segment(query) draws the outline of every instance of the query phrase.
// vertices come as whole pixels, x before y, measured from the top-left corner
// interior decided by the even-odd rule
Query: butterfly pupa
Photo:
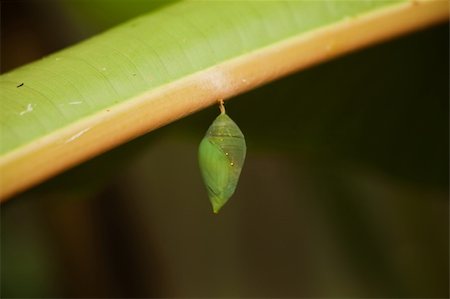
[[[226,113],[223,104],[221,100],[220,105],[221,113],[212,123],[206,133],[199,146],[199,164],[202,176],[207,189],[209,199],[212,205],[213,212],[217,213],[229,199],[235,191],[244,162],[246,154],[246,145],[243,133],[236,124]]]

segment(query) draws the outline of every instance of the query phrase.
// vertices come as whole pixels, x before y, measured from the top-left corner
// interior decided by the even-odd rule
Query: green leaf
[[[316,1],[262,2],[244,1],[211,2],[199,1],[179,3],[128,22],[105,33],[72,47],[15,70],[0,77],[2,96],[2,108],[0,112],[2,141],[0,147],[0,153],[5,153],[76,121],[142,93],[219,63],[309,30],[393,3],[393,1]]]
[[[0,168],[8,174],[5,183],[8,187],[0,196],[5,197],[39,182],[63,170],[139,135],[214,103],[217,99],[229,97],[311,64],[396,34],[447,18],[446,5],[418,1],[411,3],[401,0],[325,1],[194,1],[178,2],[132,20],[88,40],[0,76],[1,107],[0,112]],[[378,27],[375,21],[385,22],[386,18],[393,21],[393,26]],[[351,28],[362,28],[363,32],[349,31],[352,35],[347,37],[343,34]],[[299,44],[307,57],[294,51]],[[398,15],[409,15],[413,18],[394,19]],[[340,39],[332,40],[336,32],[341,34]],[[414,19],[416,13],[426,17]]]

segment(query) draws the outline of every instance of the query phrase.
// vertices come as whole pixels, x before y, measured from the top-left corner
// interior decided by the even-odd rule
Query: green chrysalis
[[[244,136],[239,128],[236,124],[225,112],[222,100],[220,106],[221,113],[212,123],[201,142],[199,148],[199,164],[203,179],[207,188],[208,195],[212,205],[214,213],[217,213],[233,194],[236,188],[246,155],[246,145]]]

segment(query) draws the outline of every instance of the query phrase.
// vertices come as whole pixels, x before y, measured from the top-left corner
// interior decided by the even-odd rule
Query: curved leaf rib
[[[339,1],[270,1],[266,2],[240,1],[190,1],[177,3],[132,20],[93,38],[0,76],[0,171],[1,177],[0,198],[5,199],[62,171],[131,139],[211,105],[221,98],[226,99],[290,73],[361,47],[448,19],[448,2],[439,0]]]

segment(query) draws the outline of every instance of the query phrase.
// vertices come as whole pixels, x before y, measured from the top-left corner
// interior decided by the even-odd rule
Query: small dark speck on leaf
[[[105,111],[109,112],[111,110],[108,109]]]
[[[25,84],[23,83],[22,83],[18,85],[17,88],[21,87]]]
[[[136,76],[136,73],[133,73],[132,76]]]

